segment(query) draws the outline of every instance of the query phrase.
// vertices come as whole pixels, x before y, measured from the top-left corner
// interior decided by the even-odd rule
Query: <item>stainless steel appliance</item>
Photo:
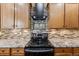
[[[28,43],[27,45],[26,43],[25,50],[25,55],[31,56],[31,55],[35,56],[33,55],[37,56],[36,55],[40,56],[44,56],[48,55],[46,56],[55,55],[53,54],[54,46],[49,42],[48,37],[48,30],[47,26],[48,18],[48,12],[45,6],[44,7],[44,3],[35,3],[35,8],[34,6],[32,11],[31,9],[31,39]]]

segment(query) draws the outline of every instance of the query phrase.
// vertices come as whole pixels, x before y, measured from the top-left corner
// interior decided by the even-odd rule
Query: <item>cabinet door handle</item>
[[[4,50],[1,51],[4,52]]]
[[[64,52],[64,50],[61,51]]]
[[[19,50],[16,51],[19,52]]]

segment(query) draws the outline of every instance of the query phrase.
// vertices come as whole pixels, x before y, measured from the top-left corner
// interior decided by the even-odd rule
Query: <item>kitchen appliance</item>
[[[26,56],[49,56],[54,55],[54,46],[49,42],[48,37],[48,30],[47,26],[48,18],[48,12],[45,6],[44,7],[44,3],[35,3],[35,7],[34,5],[33,10],[31,10],[31,31],[30,29],[31,35],[31,40],[26,44],[25,49],[24,51]]]

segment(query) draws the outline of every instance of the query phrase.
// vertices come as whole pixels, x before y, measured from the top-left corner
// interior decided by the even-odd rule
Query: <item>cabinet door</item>
[[[64,22],[64,4],[49,4],[49,17],[48,24],[48,28],[63,28]]]
[[[23,56],[24,54],[24,48],[12,48],[11,51],[11,55],[14,56]]]
[[[0,56],[10,56],[10,49],[8,48],[0,48]]]
[[[1,6],[1,28],[11,28],[9,29],[13,28],[14,22],[14,4],[10,3],[2,3]]]
[[[15,27],[18,28],[29,28],[29,4],[28,3],[26,4],[22,3],[24,4],[20,3],[17,3],[19,4],[15,4]]]
[[[55,56],[71,56],[72,54],[72,48],[55,48],[54,53]]]
[[[78,28],[78,4],[65,4],[65,27],[68,28]]]
[[[78,47],[76,48],[77,47],[73,48],[73,55],[75,56],[79,56],[79,48]]]
[[[55,56],[72,56],[72,53],[55,53]]]

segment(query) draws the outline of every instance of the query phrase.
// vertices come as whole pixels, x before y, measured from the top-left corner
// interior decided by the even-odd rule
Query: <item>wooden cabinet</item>
[[[71,48],[67,47],[60,47],[58,48],[54,48],[54,56],[79,56],[79,46],[78,48],[74,47],[75,48],[69,47]],[[0,48],[0,56],[11,56],[9,55],[14,56],[24,56],[24,52],[25,54],[24,49],[25,48]]]
[[[18,28],[29,28],[29,24],[30,26],[29,21],[30,23],[29,14],[30,14],[29,11],[30,11],[29,8],[29,4],[28,3],[24,4],[26,3],[19,3],[15,4],[15,27]]]
[[[8,48],[0,48],[0,56],[9,56],[10,54],[10,49]]]
[[[1,28],[6,28],[7,30],[7,28],[11,29],[15,27],[16,28],[29,28],[30,24],[28,23],[30,23],[29,16],[29,4],[27,2],[26,4],[22,3],[24,4],[20,3],[15,4],[11,3],[2,3],[1,6]]]
[[[65,28],[78,28],[79,27],[78,22],[79,24],[78,20],[78,16],[79,18],[78,13],[79,13],[78,10],[79,12],[78,7],[79,9],[78,4],[74,3],[76,4],[70,4],[72,3],[68,4],[60,4],[56,3],[58,4],[49,4],[49,17],[48,24],[48,28],[63,28],[65,25]]]
[[[73,48],[73,55],[75,56],[79,56],[79,48]]]
[[[71,56],[72,54],[72,48],[55,48],[54,53],[55,56]]]
[[[51,4],[50,2],[49,7],[49,15],[48,26],[49,30],[51,28],[63,28],[64,22],[64,4],[63,3],[61,4],[56,3],[58,4]]]
[[[55,56],[72,56],[72,53],[55,53]]]
[[[14,22],[14,4],[10,3],[1,3],[1,28],[5,28],[3,29],[8,28],[10,29],[13,28]]]
[[[78,4],[65,4],[65,27],[68,28],[78,28],[78,16],[79,18],[78,13]]]
[[[78,16],[79,12],[79,7],[78,6],[79,4],[73,3],[75,4],[68,3],[70,4],[56,3],[51,3],[49,4],[49,8],[48,13],[49,11],[48,20],[48,29],[57,28],[64,28],[65,25],[65,28],[78,28],[79,26],[78,22],[79,23],[78,17],[79,19],[79,14]],[[28,7],[30,7],[28,3],[15,3],[17,4],[9,3],[2,3],[0,4],[1,6],[1,10],[0,8],[1,14],[0,19],[1,17],[0,22],[0,28],[5,28],[3,29],[10,28],[11,29],[15,27],[16,28],[30,28],[30,14],[29,16],[30,12],[30,8]]]
[[[14,56],[23,56],[24,54],[24,48],[11,48],[11,55]]]

